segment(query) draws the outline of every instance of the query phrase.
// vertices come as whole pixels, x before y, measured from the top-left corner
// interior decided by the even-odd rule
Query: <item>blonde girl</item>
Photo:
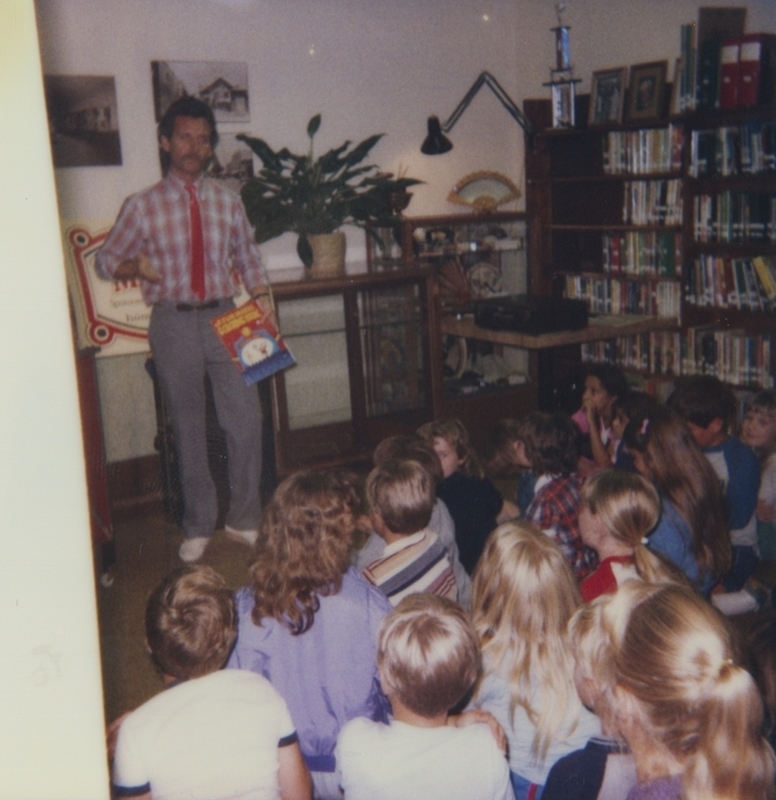
[[[518,800],[539,795],[550,768],[557,759],[583,746],[590,737],[601,733],[598,719],[582,705],[573,684],[574,662],[567,641],[567,625],[581,601],[569,564],[557,544],[532,524],[524,522],[510,522],[497,527],[488,540],[473,580],[473,620],[483,652],[483,675],[475,690],[473,705],[492,713],[507,732],[512,783]]]
[[[584,544],[596,551],[600,560],[599,567],[579,585],[582,597],[587,603],[600,595],[614,592],[623,581],[634,578],[650,582],[665,581],[684,581],[682,573],[669,562],[647,548],[648,535],[659,521],[661,508],[660,499],[654,486],[641,475],[616,469],[598,471],[590,476],[582,488],[581,495],[583,506],[579,516],[580,533]]]
[[[651,584],[628,581],[607,602],[614,671],[614,710],[618,729],[629,744],[636,766],[638,784],[627,794],[627,800],[763,800],[774,797],[774,754],[761,733],[763,711],[757,688],[749,673],[735,662],[734,636],[724,617],[692,590],[673,584]]]

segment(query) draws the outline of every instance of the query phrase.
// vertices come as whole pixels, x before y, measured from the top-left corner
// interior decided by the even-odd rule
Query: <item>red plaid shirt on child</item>
[[[163,280],[159,283],[140,281],[144,301],[150,305],[162,301],[197,303],[201,301],[191,289],[191,246],[189,198],[183,182],[169,173],[161,182],[128,198],[124,203],[114,226],[96,257],[96,270],[103,277],[111,280],[119,264],[142,253],[146,255]],[[235,296],[238,287],[231,270],[236,270],[247,288],[270,283],[239,196],[212,180],[201,177],[195,184],[201,213],[204,242],[205,272],[205,300]]]
[[[597,565],[598,560],[595,552],[583,544],[579,529],[578,518],[581,507],[580,489],[584,479],[575,472],[568,476],[549,477],[545,483],[541,476],[537,483],[538,489],[526,513],[526,518],[553,538],[557,542],[570,564],[578,582],[585,578]]]

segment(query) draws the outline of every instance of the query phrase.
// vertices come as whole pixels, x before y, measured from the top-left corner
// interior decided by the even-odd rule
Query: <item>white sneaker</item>
[[[248,530],[242,530],[234,528],[226,524],[224,530],[227,537],[233,540],[247,545],[253,547],[257,541],[258,535],[258,530],[254,529]]]
[[[202,556],[210,540],[210,537],[194,537],[190,538],[186,538],[179,548],[179,556],[182,561],[189,563],[198,561]]]

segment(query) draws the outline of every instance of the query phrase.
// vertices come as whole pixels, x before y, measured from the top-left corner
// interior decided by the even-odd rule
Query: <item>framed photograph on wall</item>
[[[44,75],[44,84],[53,162],[55,167],[101,166],[122,164],[115,82],[114,76],[74,75]]]
[[[627,117],[629,121],[637,121],[658,120],[661,115],[667,68],[667,61],[663,60],[630,66],[630,73],[628,111]]]
[[[627,67],[619,67],[592,72],[591,98],[588,125],[621,124],[624,110],[624,99],[627,76]]]
[[[247,62],[174,61],[151,61],[155,116],[158,123],[171,103],[181,97],[187,95],[199,98],[212,107],[217,122],[246,122],[250,121]]]

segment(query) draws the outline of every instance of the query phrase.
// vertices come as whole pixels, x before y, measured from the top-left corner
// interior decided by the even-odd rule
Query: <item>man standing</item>
[[[226,535],[251,545],[256,541],[260,504],[262,420],[257,389],[247,386],[211,326],[210,319],[234,307],[235,270],[266,313],[271,313],[268,279],[239,197],[203,175],[218,139],[213,112],[207,104],[190,96],[173,102],[158,126],[159,144],[168,169],[162,181],[126,199],[115,223],[96,259],[97,274],[109,280],[139,280],[145,302],[152,307],[148,336],[157,376],[168,408],[176,444],[184,503],[183,526],[185,539],[178,552],[183,562],[199,561],[213,533],[217,517],[217,497],[207,458],[205,399],[205,375],[210,378],[219,424],[226,431],[230,504],[226,520]]]

